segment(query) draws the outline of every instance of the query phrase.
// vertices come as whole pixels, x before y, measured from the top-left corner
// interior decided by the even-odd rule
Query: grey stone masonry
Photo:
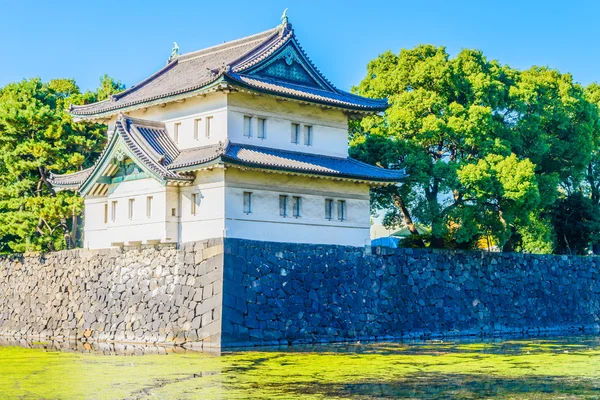
[[[384,254],[376,254],[354,247],[273,243],[225,238],[185,244],[180,248],[170,245],[104,250],[80,250],[0,257],[0,335],[10,340],[77,340],[83,343],[176,344],[191,348],[221,348],[243,346],[476,335],[527,334],[592,331],[600,329],[600,258],[405,249],[389,250]]]
[[[600,322],[600,258],[534,255],[418,249],[388,249],[388,254],[373,255],[354,247],[287,244],[226,239],[222,346],[240,346],[256,344],[285,344],[448,336],[518,334],[537,334],[543,332],[598,331]]]
[[[61,251],[56,253],[0,257],[0,335],[16,338],[65,339],[109,342],[178,344],[193,347],[220,347],[223,262],[223,239],[212,239],[195,243],[187,243],[179,250],[173,245],[161,245],[122,249]]]

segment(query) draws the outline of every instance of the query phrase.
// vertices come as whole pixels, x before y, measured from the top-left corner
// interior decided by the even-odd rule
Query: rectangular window
[[[153,198],[152,196],[148,196],[147,198],[146,207],[146,215],[147,217],[151,217],[152,215],[152,206]]]
[[[131,221],[134,217],[134,213],[135,199],[129,199],[128,205],[129,203],[128,212],[128,216]]]
[[[313,127],[311,126],[306,126],[304,127],[305,131],[304,141],[306,146],[312,146],[313,142]]]
[[[112,201],[111,206],[111,216],[112,222],[114,222],[116,221],[117,207],[117,201]]]
[[[333,200],[331,199],[326,199],[325,202],[325,217],[327,220],[331,220],[332,219],[333,211]]]
[[[202,125],[202,119],[200,118],[198,118],[194,120],[194,139],[197,140],[199,139],[201,129]]]
[[[181,123],[175,123],[174,126],[174,134],[173,139],[175,143],[178,143],[179,141],[179,135],[180,131]]]
[[[176,208],[172,208],[171,211],[171,215],[172,217],[176,217],[177,215],[177,210]]]
[[[286,217],[287,215],[287,208],[288,196],[284,195],[280,195],[279,198],[279,212],[280,216]]]
[[[297,218],[301,216],[301,197],[294,196],[293,199],[292,207],[293,209],[293,216]]]
[[[244,192],[243,195],[243,207],[244,213],[249,214],[252,212],[252,193],[250,192]]]
[[[337,209],[338,214],[338,218],[340,221],[344,221],[346,218],[346,201],[344,200],[338,200],[338,211]]]
[[[266,137],[266,119],[262,118],[258,118],[257,123],[258,121],[258,130],[257,137],[260,139],[265,139]]]
[[[249,138],[252,137],[252,117],[248,116],[244,116],[244,128],[243,126],[244,131],[243,132],[244,136]]]
[[[291,142],[294,144],[299,144],[300,136],[300,125],[295,123],[292,123],[291,128],[292,126],[291,137]]]
[[[192,215],[196,215],[197,211],[198,198],[198,194],[196,193],[192,193],[191,204],[191,213]]]
[[[108,204],[107,202],[105,205],[104,203],[104,224],[107,224],[108,222]]]
[[[211,116],[206,118],[206,130],[205,134],[206,138],[210,138],[211,133],[212,129],[213,121],[213,117]]]

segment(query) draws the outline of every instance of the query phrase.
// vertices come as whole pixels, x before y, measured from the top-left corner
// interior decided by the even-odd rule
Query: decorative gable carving
[[[317,88],[324,90],[330,90],[327,84],[314,69],[304,55],[298,48],[294,40],[290,40],[284,47],[248,71],[245,71],[245,74],[278,81]]]

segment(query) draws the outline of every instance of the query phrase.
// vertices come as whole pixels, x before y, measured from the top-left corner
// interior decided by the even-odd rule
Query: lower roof
[[[369,183],[393,183],[401,181],[406,175],[404,170],[390,170],[367,164],[348,157],[337,157],[227,142],[189,149],[180,150],[170,138],[163,123],[127,117],[121,114],[117,121],[114,133],[94,167],[70,174],[50,176],[50,182],[57,189],[83,189],[82,194],[86,193],[85,187],[90,187],[98,181],[110,161],[117,153],[117,142],[125,149],[134,162],[161,181],[168,182],[190,182],[194,180],[187,172],[215,165],[233,166],[314,176],[353,180]]]
[[[195,166],[210,164],[218,161],[228,165],[242,166],[252,168],[272,170],[297,173],[375,182],[400,182],[406,175],[405,170],[389,170],[364,163],[349,157],[345,158],[291,151],[265,147],[233,143],[228,143],[183,150],[180,154],[168,168],[173,170],[182,169],[188,170]]]

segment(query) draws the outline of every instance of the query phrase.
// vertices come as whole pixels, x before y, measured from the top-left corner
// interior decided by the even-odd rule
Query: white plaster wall
[[[337,110],[326,109],[311,105],[301,105],[297,102],[287,101],[280,101],[264,96],[255,96],[243,93],[234,93],[229,95],[228,102],[228,139],[233,142],[317,154],[322,154],[341,157],[348,157],[348,126],[346,114]],[[266,118],[266,138],[260,140],[257,136],[257,118]],[[253,136],[249,138],[244,136],[244,116],[252,116],[253,130]],[[303,125],[309,125],[313,127],[313,142],[311,146],[305,146],[304,141],[304,132]],[[294,144],[291,140],[292,123],[301,124],[300,144]]]
[[[347,116],[340,110],[327,109],[314,105],[304,105],[291,101],[282,101],[266,96],[261,96],[244,93],[232,93],[228,94],[217,92],[201,96],[189,98],[184,101],[167,103],[164,107],[156,106],[129,112],[129,116],[138,118],[164,122],[172,138],[174,138],[175,124],[180,123],[177,145],[181,149],[185,149],[214,144],[228,139],[233,142],[317,154],[322,154],[347,158],[347,137],[348,125]],[[253,138],[244,137],[243,127],[244,115],[253,117]],[[259,139],[257,135],[257,118],[266,118],[266,139]],[[301,124],[300,143],[295,144],[291,142],[292,123]],[[304,145],[304,125],[313,126],[313,141],[311,146]],[[212,117],[210,137],[206,137],[206,119]],[[111,133],[114,126],[115,115],[107,124]],[[196,120],[200,120],[197,137],[195,139]]]
[[[180,214],[181,222],[181,242],[183,243],[218,237],[222,237],[225,228],[224,213],[225,198],[224,181],[224,169],[215,169],[197,172],[193,186],[180,188],[181,200],[181,210]],[[196,214],[192,215],[192,201],[194,193],[198,195],[198,200],[196,206]]]
[[[122,182],[112,186],[107,197],[98,198],[90,197],[85,200],[85,215],[84,246],[88,248],[106,248],[118,243],[126,244],[156,242],[174,242],[178,241],[177,230],[177,218],[167,217],[166,210],[177,206],[177,194],[173,199],[172,192],[178,188],[166,188],[151,178]],[[152,212],[149,218],[146,213],[147,196],[152,196]],[[129,199],[135,199],[133,219],[129,218]],[[117,214],[114,222],[112,216],[112,201],[117,201]],[[104,223],[104,204],[108,204],[108,223]]]
[[[181,123],[177,145],[181,149],[191,148],[213,144],[226,140],[227,134],[227,94],[216,92],[201,96],[188,98],[184,101],[167,103],[164,107],[160,106],[152,106],[146,109],[135,110],[127,113],[131,117],[156,121],[164,122],[171,137],[174,138],[175,123]],[[206,121],[207,117],[213,117],[210,137],[206,137]],[[108,123],[110,135],[114,129],[114,123],[117,117],[113,116]],[[194,133],[196,119],[200,119],[198,135],[196,140]]]
[[[320,179],[228,169],[225,175],[225,225],[227,237],[267,241],[364,246],[370,244],[370,233],[369,189],[368,185]],[[325,202],[327,198],[346,201],[346,221],[337,221],[337,203],[334,203],[333,219],[330,221],[325,218]],[[279,216],[279,197],[282,193],[289,196],[288,217]],[[292,196],[302,196],[302,210],[300,218],[292,217]],[[252,192],[252,214],[245,214],[243,208],[243,193],[246,191]]]

